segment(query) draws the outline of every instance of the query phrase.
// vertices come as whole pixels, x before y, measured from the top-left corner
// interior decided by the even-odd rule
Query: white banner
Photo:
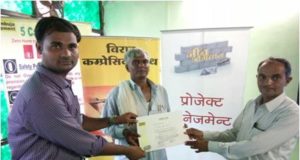
[[[162,83],[168,92],[171,109],[171,111],[179,110],[183,110],[183,120],[188,126],[200,129],[206,131],[221,131],[231,128],[235,119],[243,108],[243,97],[244,91],[246,66],[248,51],[249,27],[241,27],[237,28],[222,28],[162,31]],[[181,145],[174,147],[168,148],[168,160],[175,160],[183,159],[188,160],[204,159],[209,160],[223,160],[223,157],[215,153],[207,153],[209,152],[197,153],[187,146]]]

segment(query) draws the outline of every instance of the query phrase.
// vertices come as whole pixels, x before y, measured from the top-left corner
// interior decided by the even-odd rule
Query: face
[[[265,102],[267,102],[275,98],[282,93],[283,93],[284,87],[291,81],[291,77],[286,77],[284,64],[281,63],[276,61],[267,61],[262,64],[258,70],[257,80],[258,86],[259,89],[262,95],[264,103]]]
[[[127,71],[130,72],[131,78],[133,81],[138,80],[146,79],[149,71],[149,59],[147,55],[143,53],[144,54],[140,54],[132,59],[127,65]]]
[[[78,52],[78,42],[77,44],[76,36],[71,32],[57,32],[55,31],[48,35],[47,34],[41,44],[37,42],[36,46],[38,50],[42,55],[42,65],[47,68],[58,74],[65,76],[77,63],[79,55]]]

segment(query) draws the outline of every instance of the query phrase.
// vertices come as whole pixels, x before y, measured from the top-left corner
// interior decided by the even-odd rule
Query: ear
[[[128,65],[126,63],[125,67],[128,72],[129,72]]]
[[[286,85],[287,85],[292,81],[292,77],[288,77],[286,80]]]
[[[36,42],[35,46],[36,45],[37,52],[40,54],[42,54],[42,45],[40,43]]]

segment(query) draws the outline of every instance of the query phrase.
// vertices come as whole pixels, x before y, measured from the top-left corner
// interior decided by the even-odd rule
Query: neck
[[[140,79],[138,80],[133,80],[137,85],[141,87],[141,89],[148,87],[147,79]]]
[[[266,103],[274,99],[278,96],[280,96],[278,95],[276,96],[270,97],[266,97],[262,96],[261,103],[262,104]]]
[[[61,77],[65,79],[66,79],[67,73],[62,72],[58,72],[50,68],[49,68],[43,64],[42,65],[43,67],[47,69]]]

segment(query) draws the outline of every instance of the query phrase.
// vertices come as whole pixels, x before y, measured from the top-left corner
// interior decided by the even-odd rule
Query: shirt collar
[[[279,107],[282,102],[283,102],[285,97],[285,93],[284,92],[282,93],[278,96],[272,100],[266,103],[262,104],[263,105],[266,107],[269,112],[271,112],[275,109]],[[262,97],[261,94],[256,100],[256,103],[258,107],[260,100],[261,102]]]
[[[132,90],[136,90],[138,86],[134,81],[130,79],[129,81],[130,87]],[[147,79],[147,81],[150,85],[151,89],[155,89],[154,90],[158,87],[157,86],[154,82],[149,79]]]
[[[43,64],[39,63],[37,66],[37,72],[38,72],[44,75],[49,79],[59,86],[61,88],[67,88],[71,86],[71,81],[64,78],[63,78],[55,73],[48,69],[41,65]]]

